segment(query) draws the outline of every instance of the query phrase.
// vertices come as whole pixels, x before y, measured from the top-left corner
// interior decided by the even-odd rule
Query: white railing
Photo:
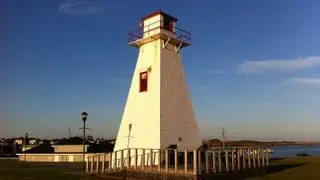
[[[17,161],[20,159],[17,157],[0,157],[0,160],[3,161]]]
[[[268,151],[264,148],[234,148],[230,149],[208,149],[203,151],[199,150],[189,151],[179,151],[176,149],[168,149],[164,150],[154,149],[126,149],[104,154],[98,154],[88,157],[86,164],[86,173],[102,173],[120,171],[125,169],[129,170],[150,171],[157,172],[176,173],[191,174],[196,175],[204,173],[211,173],[226,172],[252,168],[258,168],[268,166],[269,162]]]
[[[184,30],[176,26],[172,26],[172,28],[173,29],[169,30],[164,27],[164,22],[162,21],[158,21],[151,23],[137,29],[129,33],[128,34],[128,43],[134,42],[134,41],[157,34],[161,32],[166,33],[182,41],[189,43],[191,43],[191,33]]]

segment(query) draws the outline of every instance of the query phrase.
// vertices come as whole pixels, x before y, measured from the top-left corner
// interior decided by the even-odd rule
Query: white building
[[[29,144],[33,145],[37,143],[37,140],[35,139],[30,139],[29,142]]]
[[[83,162],[83,143],[82,139],[76,138],[70,138],[59,142],[54,145],[49,144],[33,145],[26,145],[27,149],[20,153],[17,153],[20,161],[33,162]],[[113,144],[106,144],[102,145],[96,144],[91,144],[87,142],[84,149],[85,153],[85,157],[89,157],[97,154],[101,154],[105,153],[112,152],[113,148]],[[106,155],[105,158],[107,161],[109,155]]]
[[[202,138],[196,120],[183,69],[181,58],[181,49],[190,45],[190,33],[179,29],[176,25],[177,19],[161,11],[157,11],[141,19],[141,26],[140,33],[131,33],[131,40],[129,44],[138,48],[139,54],[134,72],[122,119],[116,141],[114,151],[129,148],[164,149],[170,146],[175,146],[180,150],[194,150],[202,145]]]
[[[19,145],[22,145],[23,144],[23,140],[21,139],[16,139],[14,142]]]

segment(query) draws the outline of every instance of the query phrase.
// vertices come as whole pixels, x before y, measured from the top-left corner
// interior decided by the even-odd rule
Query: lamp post
[[[85,156],[85,138],[86,122],[87,119],[88,113],[86,113],[85,111],[81,113],[81,115],[83,123],[83,158],[84,168],[84,172],[86,171],[86,167]]]
[[[132,124],[130,122],[129,126],[129,130],[128,139],[127,148],[129,152],[130,141],[131,135]]]

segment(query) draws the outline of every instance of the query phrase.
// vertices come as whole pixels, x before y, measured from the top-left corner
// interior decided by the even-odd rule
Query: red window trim
[[[139,92],[144,92],[148,91],[148,71],[143,71],[145,72],[140,72],[139,77]],[[146,74],[146,75],[145,79],[142,79],[142,75],[145,74]],[[144,83],[146,84],[141,84]]]

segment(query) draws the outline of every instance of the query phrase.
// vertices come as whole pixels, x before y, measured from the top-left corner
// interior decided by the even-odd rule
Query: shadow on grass
[[[228,172],[218,173],[204,174],[197,176],[197,179],[202,180],[213,180],[211,179],[220,180],[241,180],[258,177],[262,177],[266,175],[271,174],[278,173],[282,171],[298,167],[307,164],[307,162],[280,161],[287,158],[279,158],[277,159],[272,159],[268,162],[271,164],[267,167],[254,168],[250,169]],[[132,179],[151,180],[155,180],[159,179],[174,180],[189,180],[191,176],[190,177],[186,176],[180,176],[176,174],[158,174],[154,173],[138,172],[123,171],[121,172],[117,172],[108,174],[102,177],[107,177],[111,179],[115,178],[126,179]]]
[[[289,169],[301,166],[302,165],[307,164],[305,163],[297,163],[295,164],[278,164],[270,165],[269,167],[261,168],[250,169],[233,172],[227,173],[221,173],[205,175],[201,175],[198,179],[205,180],[213,179],[218,180],[238,180],[251,178],[264,176],[268,174],[276,173]]]
[[[289,169],[301,166],[302,165],[307,164],[307,162],[302,163],[288,164],[282,164],[270,165],[267,169],[267,174],[276,173]]]
[[[218,180],[243,180],[245,179],[264,176],[268,174],[276,173],[280,172],[284,170],[294,168],[305,164],[307,163],[297,163],[295,164],[274,164],[267,167],[255,168],[237,171],[221,173],[203,174],[198,176],[197,179],[200,180],[213,180],[211,179]],[[140,172],[140,173],[135,172],[131,173],[128,173],[124,171],[122,172],[118,172],[108,177],[122,177],[122,179],[132,179],[151,180],[155,180],[159,178],[159,175],[144,173]],[[168,175],[162,174],[164,175],[160,175],[163,179],[172,180],[180,179],[181,180],[186,180],[191,179],[185,176],[172,175],[166,174]]]
[[[271,158],[270,157],[269,162],[281,161],[282,160],[289,159],[286,157],[281,157],[277,158]]]

